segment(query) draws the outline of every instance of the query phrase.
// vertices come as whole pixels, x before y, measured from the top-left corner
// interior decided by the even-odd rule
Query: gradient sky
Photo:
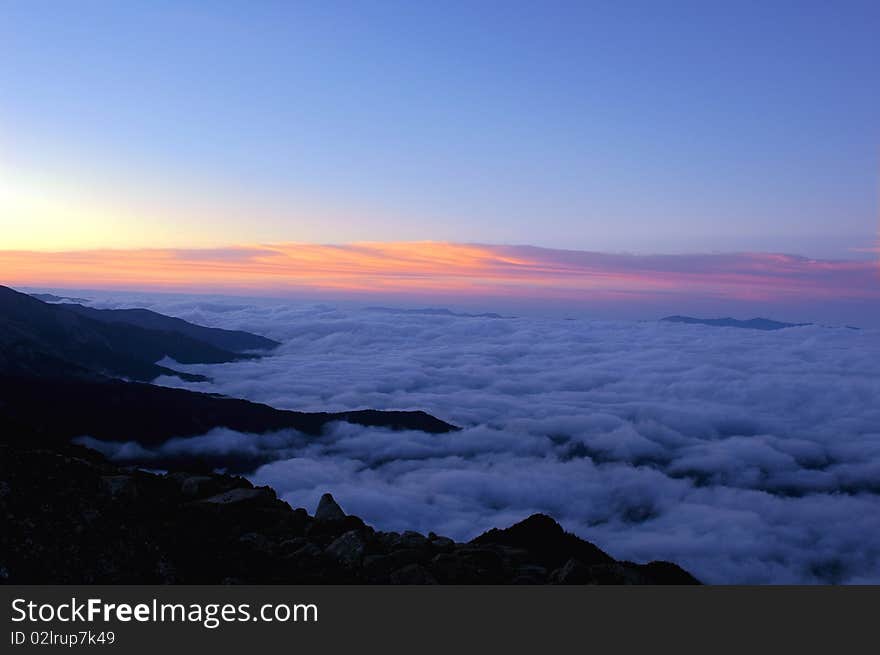
[[[867,258],[876,242],[880,135],[880,2],[859,2],[355,2],[57,2],[0,0],[0,249],[45,251],[88,248],[211,247],[277,242],[348,243],[363,241],[436,240],[646,253],[779,252],[826,258]]]

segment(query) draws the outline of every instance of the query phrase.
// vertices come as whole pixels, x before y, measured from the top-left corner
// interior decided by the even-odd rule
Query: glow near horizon
[[[797,302],[815,304],[847,301],[876,303],[880,298],[877,267],[872,261],[820,260],[766,253],[643,256],[543,249],[525,246],[496,246],[431,242],[371,243],[339,245],[269,244],[212,249],[112,249],[58,252],[0,251],[0,278],[7,284],[26,286],[135,289],[201,292],[247,292],[251,293],[330,292],[369,296],[384,294],[430,298],[503,297],[534,302],[559,300],[637,304],[666,297],[682,302],[701,297],[763,303]]]

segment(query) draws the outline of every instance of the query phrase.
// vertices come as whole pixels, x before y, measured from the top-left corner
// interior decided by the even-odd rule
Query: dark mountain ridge
[[[174,375],[190,381],[205,380],[203,376],[185,374],[157,364],[162,358],[169,357],[183,364],[224,363],[254,357],[254,355],[229,351],[179,332],[148,329],[134,325],[95,320],[71,310],[68,305],[46,303],[0,285],[0,359],[0,373],[43,376],[63,374],[79,376],[88,371],[92,376],[104,375],[148,382],[162,375]]]
[[[96,309],[77,304],[65,304],[64,309],[103,323],[132,325],[141,328],[166,332],[173,332],[211,345],[219,349],[236,353],[257,350],[269,350],[279,347],[280,343],[262,336],[242,331],[206,327],[194,324],[178,318],[166,316],[150,310],[138,308],[134,309]]]
[[[277,409],[267,405],[218,395],[119,380],[86,380],[67,377],[41,378],[0,375],[0,420],[27,430],[28,441],[55,446],[65,444],[74,438],[87,435],[101,441],[136,442],[146,447],[158,446],[172,438],[198,436],[220,427],[247,433],[265,433],[292,428],[307,435],[318,436],[330,422],[343,421],[364,426],[403,430],[416,430],[437,434],[455,431],[457,427],[421,411],[389,411],[367,410],[336,412],[302,412]],[[196,458],[180,455],[148,463],[152,466],[173,469],[184,467],[219,468],[240,472],[253,470],[268,459],[219,452],[214,454],[207,453]]]

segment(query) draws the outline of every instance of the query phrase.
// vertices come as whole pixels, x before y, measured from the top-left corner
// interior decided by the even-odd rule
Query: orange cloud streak
[[[192,291],[277,291],[305,289],[366,293],[429,293],[587,298],[685,293],[758,300],[786,297],[821,298],[826,297],[879,298],[874,263],[862,261],[820,261],[786,255],[768,254],[640,256],[552,250],[528,247],[494,246],[429,242],[361,243],[347,245],[277,244],[197,250],[163,249],[104,250],[58,252],[0,251],[0,282],[18,286],[146,289]]]

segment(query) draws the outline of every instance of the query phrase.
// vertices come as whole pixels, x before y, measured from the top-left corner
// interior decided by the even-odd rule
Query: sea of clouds
[[[345,509],[380,529],[432,531],[466,540],[489,528],[506,526],[535,512],[545,512],[616,557],[638,561],[665,559],[677,562],[708,583],[880,583],[880,331],[810,326],[772,332],[667,323],[482,317],[379,311],[362,308],[262,300],[105,294],[94,301],[96,307],[146,307],[204,325],[249,330],[283,342],[272,357],[223,365],[175,367],[211,376],[214,382],[193,384],[163,377],[158,383],[231,395],[296,410],[421,409],[465,428],[442,436],[336,424],[318,439],[290,431],[258,436],[219,430],[194,439],[174,440],[163,447],[178,452],[261,452],[277,458],[248,475],[254,483],[271,485],[290,505],[313,508],[321,494],[330,490]]]

